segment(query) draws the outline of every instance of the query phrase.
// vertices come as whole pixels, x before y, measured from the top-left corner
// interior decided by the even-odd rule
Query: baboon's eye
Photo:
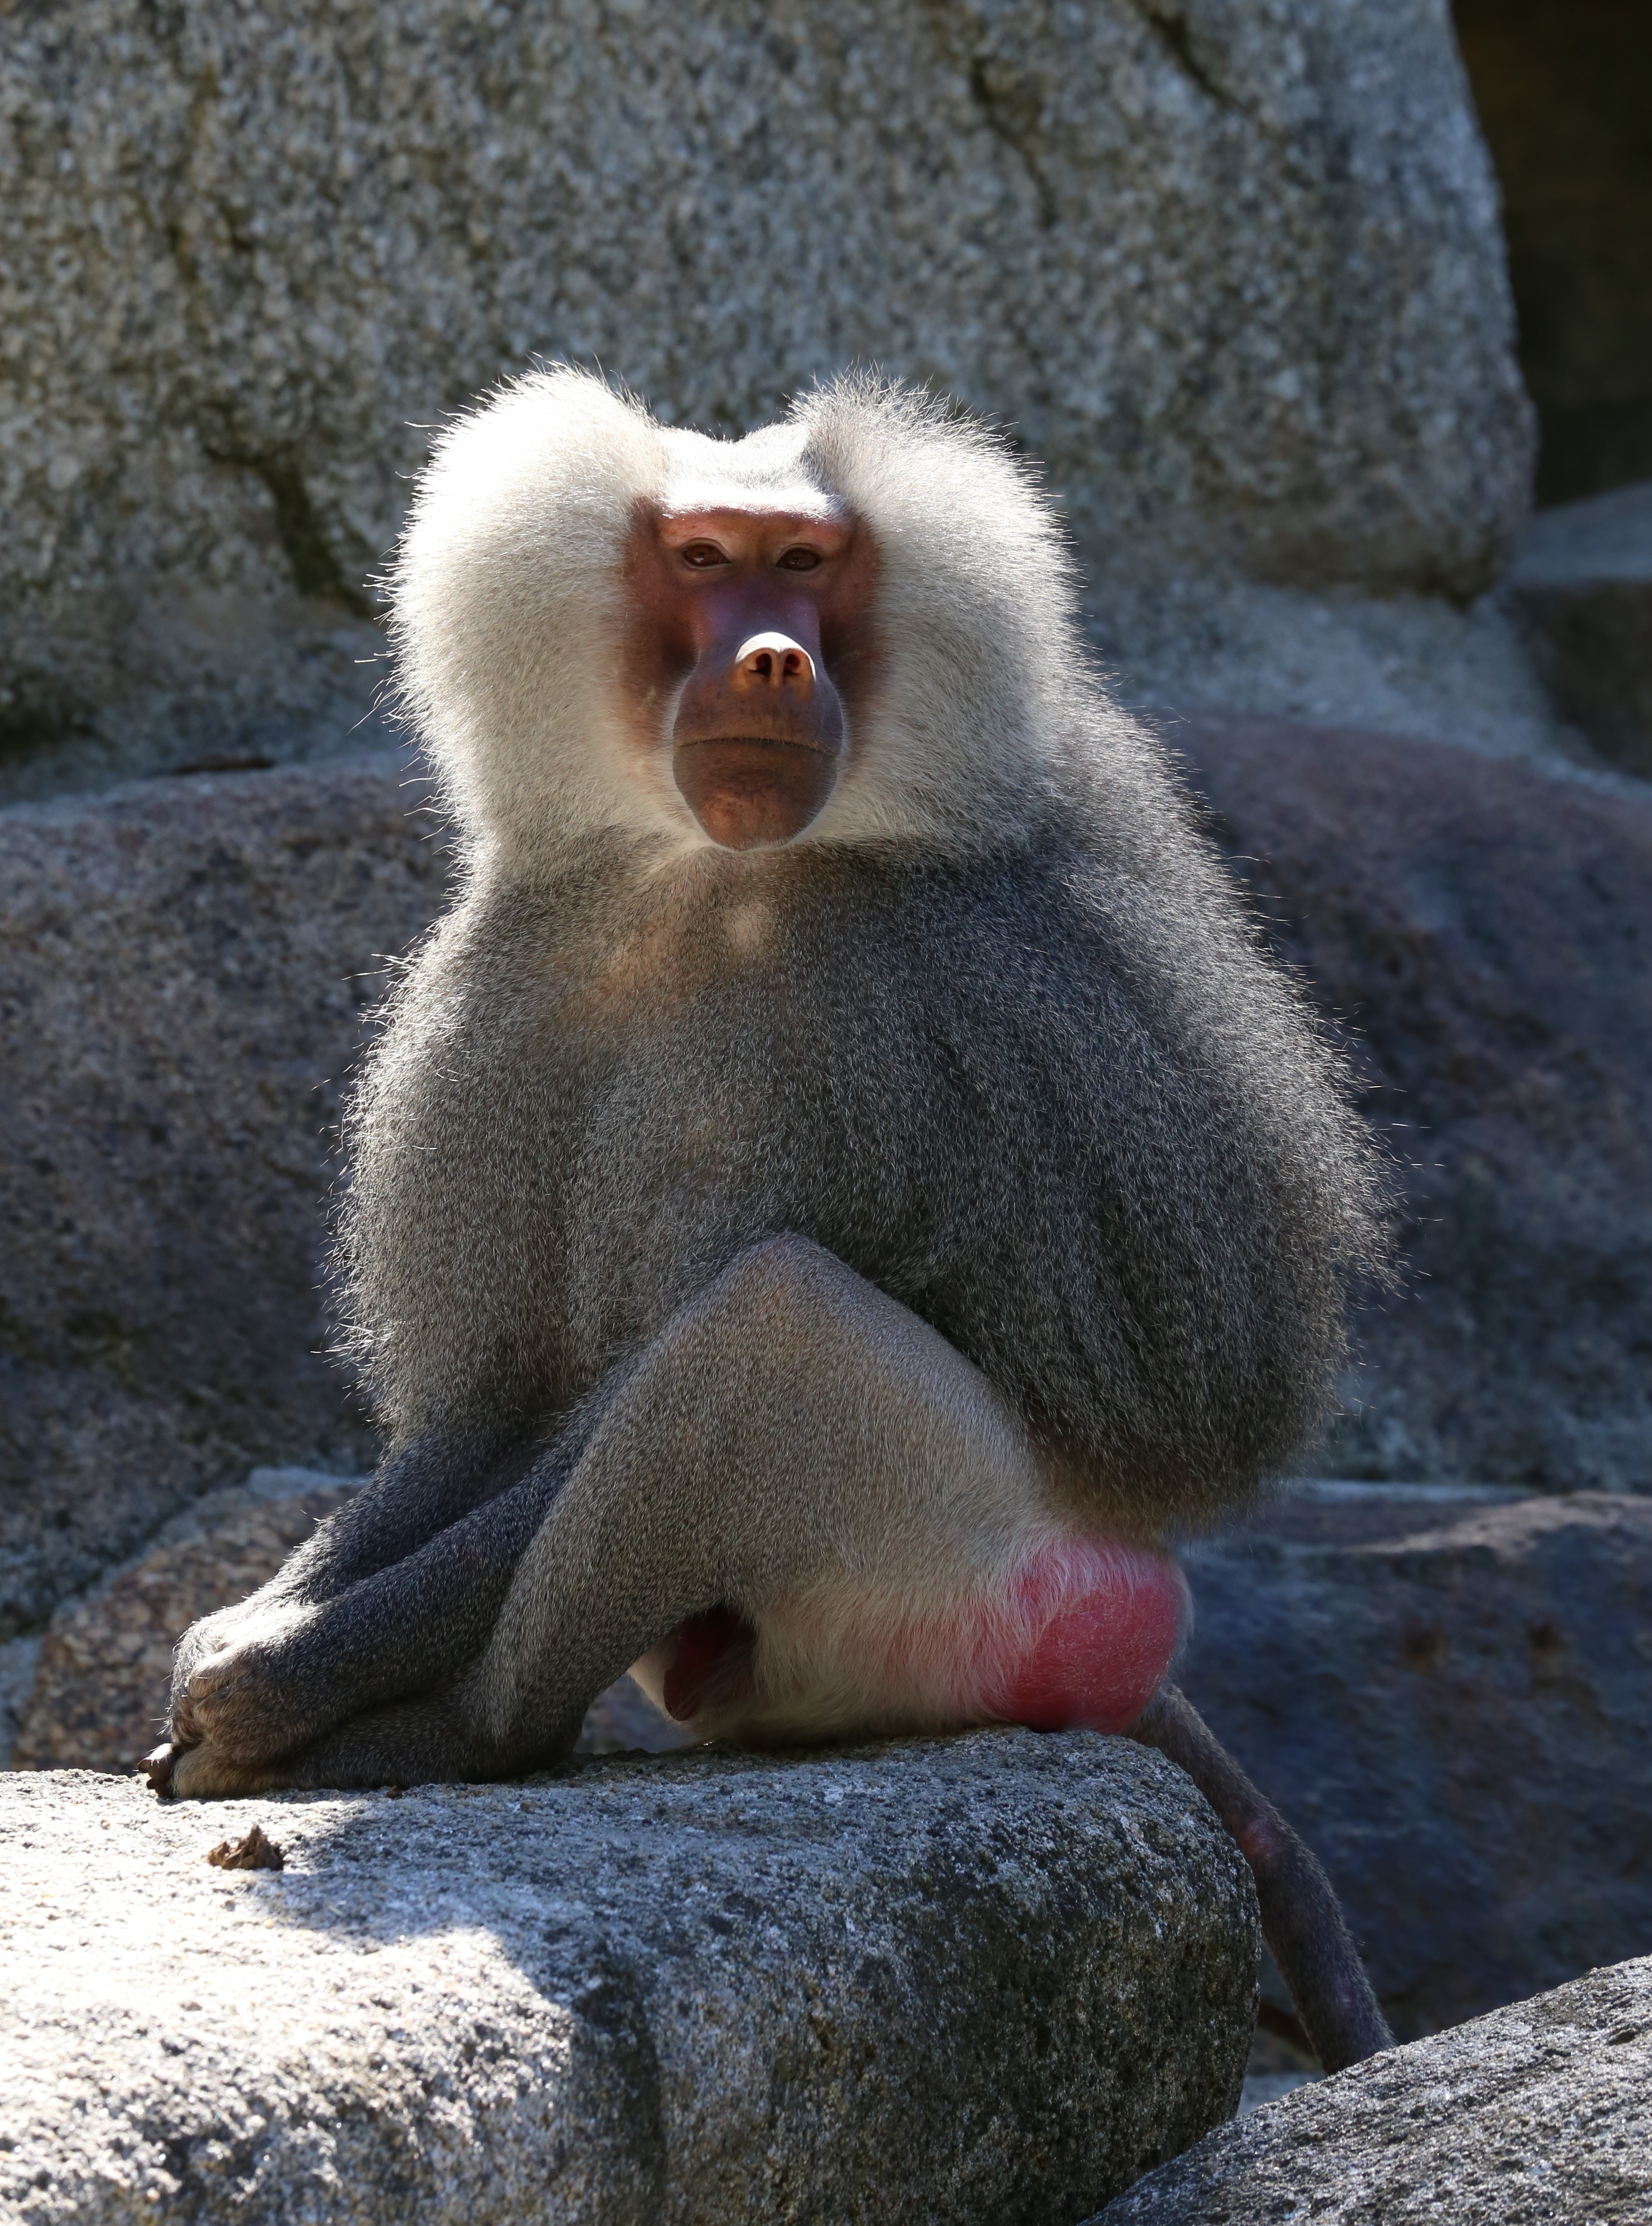
[[[789,549],[777,560],[780,567],[796,571],[810,571],[816,569],[822,561],[819,552],[808,547],[798,546]]]
[[[704,569],[726,563],[729,561],[727,556],[715,544],[708,541],[693,543],[685,546],[680,553],[684,563],[697,569]]]

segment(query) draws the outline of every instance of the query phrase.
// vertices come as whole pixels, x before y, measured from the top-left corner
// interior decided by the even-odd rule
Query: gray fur
[[[707,849],[651,876],[622,839],[594,836],[538,882],[478,881],[412,969],[356,1103],[345,1243],[353,1349],[397,1439],[470,1411],[562,1409],[581,1398],[747,1243],[788,1230],[809,1237],[943,1331],[1049,1443],[1064,1449],[1100,1508],[1151,1530],[1200,1521],[1298,1450],[1318,1419],[1339,1358],[1348,1275],[1376,1250],[1370,1160],[1299,996],[1260,953],[1167,785],[1158,799],[1158,886],[1121,869],[1099,796],[1073,786],[1036,837],[996,855],[956,857],[913,842],[860,848],[808,844],[756,859]]]
[[[785,1231],[806,1235],[938,1327],[1066,1462],[1085,1503],[1148,1535],[1204,1521],[1303,1447],[1327,1406],[1351,1280],[1382,1260],[1383,1183],[1332,1051],[1231,892],[1160,744],[1113,706],[1083,651],[1058,526],[1003,444],[900,391],[853,378],[804,400],[788,423],[731,446],[652,429],[636,408],[561,372],[461,427],[439,460],[403,558],[400,623],[411,703],[465,825],[468,883],[409,971],[355,1100],[340,1253],[349,1346],[395,1440],[475,1412],[559,1410],[582,1398],[749,1243]],[[573,585],[509,576],[512,640],[533,623],[565,658],[570,621],[601,602],[586,575],[599,537],[581,442],[616,438],[633,485],[819,488],[858,507],[883,552],[886,678],[845,787],[807,837],[777,853],[724,853],[663,804],[658,824],[521,760],[574,746],[485,671],[494,614],[458,655],[486,518],[458,532],[468,441],[487,462],[532,423],[556,462],[534,543],[580,556]],[[488,483],[518,544],[532,489]],[[528,844],[513,816],[531,789],[547,815]],[[607,487],[607,531],[620,531],[623,493]]]

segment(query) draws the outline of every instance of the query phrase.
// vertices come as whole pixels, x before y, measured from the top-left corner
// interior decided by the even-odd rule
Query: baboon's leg
[[[592,1697],[676,1625],[718,1608],[748,1617],[844,1568],[872,1579],[907,1572],[937,1600],[967,1591],[1015,1547],[1014,1518],[1038,1501],[1041,1480],[1026,1434],[977,1371],[933,1330],[810,1243],[775,1238],[743,1255],[658,1335],[607,1402],[518,1568],[486,1650],[445,1695],[345,1721],[294,1760],[248,1769],[206,1743],[178,1759],[174,1787],[187,1794],[506,1775],[567,1752]],[[416,1643],[429,1644],[442,1613],[438,1570],[461,1526],[430,1544],[431,1594]],[[346,1619],[322,1622],[342,1663],[351,1644]]]
[[[1337,2071],[1395,2045],[1385,2021],[1330,1882],[1316,1858],[1229,1755],[1178,1689],[1167,1685],[1131,1727],[1128,1735],[1164,1752],[1191,1776],[1244,1854],[1255,1880],[1265,1939],[1288,1986],[1299,2015],[1326,2072]]]

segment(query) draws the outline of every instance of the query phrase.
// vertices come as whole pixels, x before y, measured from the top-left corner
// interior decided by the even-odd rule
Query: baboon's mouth
[[[836,745],[789,734],[745,734],[708,736],[677,741],[674,747],[680,751],[712,748],[735,749],[750,747],[768,750],[793,749],[830,759],[837,754]]]
[[[722,847],[739,849],[782,845],[803,831],[823,808],[837,778],[838,752],[834,743],[793,732],[677,739],[673,752],[673,773],[677,786],[704,831]]]

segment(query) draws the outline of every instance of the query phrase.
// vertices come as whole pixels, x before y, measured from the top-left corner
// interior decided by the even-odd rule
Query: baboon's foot
[[[197,1717],[194,1693],[196,1675],[201,1667],[227,1656],[247,1635],[270,1636],[281,1628],[294,1612],[269,1599],[270,1587],[262,1592],[200,1619],[187,1629],[175,1650],[167,1724],[168,1739],[180,1747],[194,1746],[207,1734],[208,1724]]]
[[[168,1783],[162,1790],[175,1799],[206,1799],[232,1797],[268,1791],[289,1783],[289,1774],[278,1765],[243,1763],[226,1756],[213,1743],[208,1741],[184,1749],[173,1748]]]
[[[149,1789],[162,1798],[221,1798],[266,1791],[292,1783],[292,1765],[240,1762],[226,1756],[209,1742],[187,1744],[167,1739],[143,1758],[139,1766],[147,1777]]]

